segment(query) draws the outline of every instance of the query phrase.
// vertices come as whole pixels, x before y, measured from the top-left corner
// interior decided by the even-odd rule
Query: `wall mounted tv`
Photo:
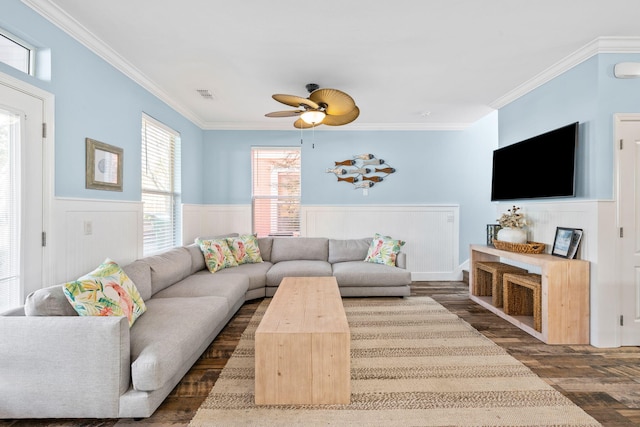
[[[577,122],[496,150],[493,154],[493,163],[491,201],[538,198],[561,197],[575,197],[575,170],[579,123]]]

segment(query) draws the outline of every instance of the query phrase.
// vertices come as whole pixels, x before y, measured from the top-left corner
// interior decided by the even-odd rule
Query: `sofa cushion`
[[[307,277],[330,276],[332,275],[332,271],[331,264],[325,261],[303,260],[294,260],[290,261],[282,261],[275,264],[268,270],[266,277],[266,286],[278,286],[284,277]]]
[[[137,260],[121,268],[133,282],[138,290],[143,300],[146,300],[152,297],[151,276],[151,270],[149,264],[142,260]]]
[[[189,275],[191,271],[191,257],[186,249],[182,247],[177,247],[160,254],[143,258],[143,261],[150,265],[151,273],[151,279],[152,295],[181,280]]]
[[[40,289],[29,294],[26,299],[24,309],[25,315],[30,316],[77,316],[78,314],[69,302],[64,294],[63,285],[57,285]]]
[[[396,266],[396,258],[405,242],[401,240],[393,239],[388,236],[383,236],[376,233],[371,243],[365,259],[366,262],[383,264],[391,266]]]
[[[361,239],[349,239],[345,240],[331,239],[329,241],[329,249],[328,262],[330,263],[350,261],[361,261],[365,259],[372,240],[372,238],[363,238]]]
[[[263,237],[257,239],[262,259],[267,262],[271,262],[271,253],[273,241],[273,237]]]
[[[371,287],[378,286],[405,286],[411,284],[411,274],[409,271],[396,267],[380,264],[361,261],[350,261],[346,262],[336,263],[332,265],[333,275],[336,279],[339,286],[352,286],[350,287],[363,286]]]
[[[273,240],[270,261],[275,264],[282,261],[303,260],[327,261],[328,257],[328,238],[312,238],[300,237],[298,238],[274,238]]]
[[[210,240],[196,240],[204,256],[206,266],[211,273],[214,273],[222,269],[236,266],[238,265],[228,246],[226,239],[214,239]]]
[[[249,290],[250,290],[266,287],[266,274],[273,264],[265,261],[261,263],[245,264],[236,267],[220,270],[215,275],[223,276],[228,274],[233,275],[241,274],[247,276],[249,279]]]
[[[146,310],[146,306],[135,285],[117,263],[107,258],[101,265],[91,272],[74,281],[65,283],[63,287],[64,294],[75,310],[82,316],[126,316],[130,327]]]
[[[228,245],[238,265],[249,263],[259,263],[263,262],[260,252],[256,237],[250,234],[246,234],[240,236],[226,239]]]
[[[209,336],[214,327],[224,321],[228,314],[227,298],[210,296],[196,298],[153,298],[147,302],[147,311],[130,330],[131,350],[131,376],[134,389],[146,391],[158,390],[175,375]]]
[[[241,274],[233,274],[222,276],[216,274],[212,274],[207,270],[203,270],[194,274],[155,294],[154,298],[196,297],[209,296],[225,297],[228,301],[228,311],[237,304],[238,301],[243,301],[245,294],[249,288],[249,277]]]
[[[197,272],[206,268],[206,266],[203,254],[198,244],[193,243],[184,247],[189,253],[191,257],[191,267],[190,274],[193,274]]]

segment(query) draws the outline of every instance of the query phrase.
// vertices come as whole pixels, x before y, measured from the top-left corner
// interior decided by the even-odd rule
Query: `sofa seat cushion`
[[[339,286],[405,286],[411,284],[411,274],[409,271],[396,267],[380,264],[361,261],[351,261],[347,262],[336,263],[332,265],[333,271],[333,276],[335,276]]]
[[[228,310],[236,306],[238,301],[243,301],[245,294],[249,288],[249,278],[245,275],[238,274],[221,276],[217,273],[213,274],[207,270],[202,270],[194,274],[155,294],[154,298],[202,297],[205,296],[212,296],[223,297],[228,300]]]
[[[215,275],[221,276],[242,274],[247,276],[249,280],[249,290],[252,290],[266,287],[266,274],[273,264],[267,261],[261,263],[243,264],[236,267],[220,270],[215,273]]]
[[[214,327],[224,321],[228,314],[227,298],[210,296],[195,298],[153,298],[147,301],[147,312],[139,318],[130,330],[131,350],[131,376],[134,389],[142,391],[150,391],[159,389],[177,373],[209,336]]]
[[[266,278],[266,285],[270,287],[278,286],[284,277],[307,277],[330,276],[332,275],[332,265],[325,261],[301,260],[292,260],[290,261],[284,261],[274,264],[267,273]]]

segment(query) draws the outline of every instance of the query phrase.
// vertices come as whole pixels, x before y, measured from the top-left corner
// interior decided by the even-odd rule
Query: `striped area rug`
[[[270,300],[266,300],[260,305],[227,364],[209,395],[191,422],[189,426],[310,426],[315,425],[356,426],[596,426],[600,424],[507,353],[468,324],[429,297],[403,298],[349,298],[343,300],[351,332],[351,403],[347,405],[307,406],[255,406],[254,401],[254,333]]]

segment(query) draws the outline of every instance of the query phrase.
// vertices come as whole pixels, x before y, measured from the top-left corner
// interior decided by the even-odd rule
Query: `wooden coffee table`
[[[350,404],[350,332],[337,283],[334,277],[287,277],[282,280],[255,333],[255,403],[259,405],[298,404]]]

